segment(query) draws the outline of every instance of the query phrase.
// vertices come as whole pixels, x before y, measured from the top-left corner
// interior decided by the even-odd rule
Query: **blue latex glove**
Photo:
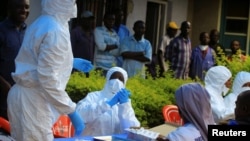
[[[130,91],[124,88],[120,90],[117,95],[118,95],[119,100],[120,104],[121,104],[125,103],[129,101],[129,98],[131,94]]]
[[[90,61],[80,58],[74,58],[73,63],[73,68],[79,71],[86,73],[93,69],[93,66]]]
[[[111,107],[115,105],[119,102],[118,95],[119,92],[116,94],[115,95],[111,100],[107,101],[107,105],[108,103]]]
[[[71,113],[68,115],[74,127],[75,132],[75,136],[80,136],[82,133],[85,127],[84,121],[83,120],[80,115],[76,110],[75,112]]]

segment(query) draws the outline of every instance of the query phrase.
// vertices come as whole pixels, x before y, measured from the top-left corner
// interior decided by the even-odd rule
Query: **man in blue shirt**
[[[8,4],[8,16],[5,20],[0,23],[0,72],[0,76],[11,85],[13,85],[14,81],[11,76],[11,72],[15,72],[15,59],[21,46],[23,40],[24,34],[26,27],[25,21],[27,18],[29,14],[29,0],[10,0]],[[3,93],[1,89],[5,89],[0,87],[0,117],[1,116],[7,119],[7,102],[6,104],[7,98],[7,93]]]
[[[113,29],[115,30],[119,37],[120,43],[121,43],[124,38],[130,36],[130,32],[128,28],[123,24],[122,23],[124,19],[124,11],[123,13],[122,9],[119,8],[114,10],[115,16],[115,23]],[[122,56],[118,56],[117,58],[116,56],[117,66],[122,67],[123,60]]]
[[[146,77],[145,74],[145,64],[151,61],[152,59],[152,50],[151,43],[146,39],[142,36],[145,34],[145,28],[146,30],[145,24],[144,22],[139,20],[134,23],[133,31],[134,29],[134,35],[131,36],[126,38],[122,41],[121,48],[121,52],[120,52],[124,60],[123,64],[123,68],[127,71],[128,75],[128,77],[131,77],[139,74],[140,75],[144,78]]]
[[[119,45],[120,45],[119,41],[119,37],[113,28],[115,21],[115,14],[110,12],[111,13],[107,12],[104,16],[104,21],[103,19],[104,25],[102,26],[96,27],[94,31],[95,41],[96,45],[95,50],[95,57],[94,61],[96,69],[96,70],[100,70],[102,71],[102,75],[105,76],[107,72],[111,67],[116,66],[116,58],[119,54]]]

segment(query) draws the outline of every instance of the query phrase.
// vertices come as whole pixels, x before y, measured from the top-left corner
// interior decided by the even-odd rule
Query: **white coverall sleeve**
[[[228,116],[229,116],[228,111],[229,110],[226,106],[223,99],[218,97],[216,97],[218,99],[214,99],[216,98],[214,97],[211,97],[211,106],[215,122],[218,123],[223,119]]]
[[[89,124],[95,121],[101,120],[105,115],[105,113],[112,110],[110,106],[106,103],[106,99],[104,99],[94,98],[95,92],[91,93],[89,93],[86,97],[77,103],[77,105],[76,110],[80,113],[83,118],[84,116],[85,123]]]
[[[124,129],[132,127],[140,127],[140,123],[137,118],[136,119],[135,113],[132,107],[130,99],[129,102],[124,103],[122,104],[118,104],[118,115],[120,122],[120,130],[123,131],[124,131]]]
[[[39,49],[38,60],[37,70],[38,72],[38,80],[41,86],[45,93],[43,93],[45,98],[49,101],[49,103],[55,107],[59,112],[61,114],[68,114],[74,111],[75,109],[76,104],[72,101],[66,92],[65,89],[71,73],[73,60],[72,51],[70,47],[69,49],[70,44],[70,40],[69,42],[66,36],[59,33],[55,32],[57,31],[53,31],[48,33],[44,36],[43,43],[42,41]]]

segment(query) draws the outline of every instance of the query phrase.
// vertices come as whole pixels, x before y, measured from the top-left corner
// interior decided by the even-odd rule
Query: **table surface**
[[[54,141],[95,141],[94,138],[95,137],[87,136],[83,136],[79,137],[65,138],[55,138]],[[111,140],[114,141],[131,141],[127,139],[126,140],[127,136],[126,134],[120,134],[118,135],[112,135],[114,139]]]
[[[160,133],[162,135],[166,135],[170,132],[176,129],[179,126],[169,123],[168,124],[167,122],[163,124],[149,129],[148,130]],[[94,138],[95,137],[87,136],[83,136],[79,137],[65,138],[55,138],[54,141],[95,141]],[[117,135],[111,135],[115,138],[113,139],[111,140],[113,141],[132,141],[128,139],[127,138],[127,134],[121,134]]]

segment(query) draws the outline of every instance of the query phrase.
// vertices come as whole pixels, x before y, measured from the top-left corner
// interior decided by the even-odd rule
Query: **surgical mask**
[[[109,88],[113,94],[116,94],[120,89],[124,88],[124,86],[123,82],[122,82],[118,79],[112,79],[108,81],[108,84]]]
[[[205,51],[208,47],[208,45],[201,45],[199,46],[202,51]]]
[[[228,93],[229,89],[229,88],[226,87],[226,85],[223,86],[223,91],[222,95],[224,96]]]

